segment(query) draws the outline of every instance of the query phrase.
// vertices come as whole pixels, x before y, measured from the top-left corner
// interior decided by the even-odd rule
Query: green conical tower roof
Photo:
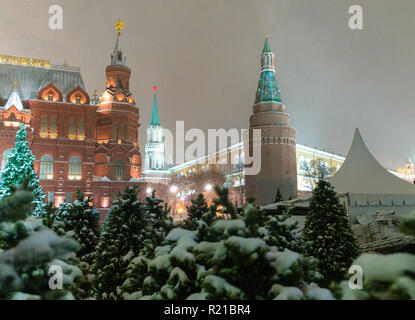
[[[269,42],[268,38],[269,38],[268,34],[266,34],[266,36],[264,37],[266,37],[263,50],[263,53],[270,53],[272,52]]]
[[[280,92],[278,85],[278,80],[275,73],[275,66],[274,64],[275,56],[271,49],[268,36],[267,34],[266,37],[264,47],[261,57],[261,68],[260,77],[258,83],[257,91],[255,97],[255,104],[262,103],[282,103]]]
[[[157,86],[153,87],[154,93],[153,103],[151,117],[150,122],[150,126],[161,126],[159,115],[157,100],[156,92],[157,90]]]

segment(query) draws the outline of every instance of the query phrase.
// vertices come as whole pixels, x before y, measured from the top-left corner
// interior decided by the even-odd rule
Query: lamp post
[[[174,185],[170,187],[170,191],[173,195],[173,212],[172,210],[173,218],[174,218],[176,211],[176,207],[177,191],[178,190],[177,186]]]

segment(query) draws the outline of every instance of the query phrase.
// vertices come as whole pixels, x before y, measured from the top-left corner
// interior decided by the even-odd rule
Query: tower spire
[[[273,102],[278,103],[282,102],[280,95],[280,91],[278,87],[278,81],[276,77],[275,70],[275,56],[271,49],[268,33],[267,35],[266,33],[264,46],[263,51],[261,57],[261,70],[260,77],[256,94],[255,99],[255,104]]]
[[[126,57],[120,44],[120,38],[122,30],[125,28],[125,23],[120,20],[118,20],[115,24],[115,28],[117,31],[117,36],[115,45],[114,50],[111,55],[111,65],[119,65],[126,66]]]
[[[272,53],[272,52],[269,42],[269,35],[267,32],[265,36],[265,41],[263,51],[263,53]]]
[[[16,108],[16,109],[20,111],[24,109],[21,99],[19,95],[17,87],[18,85],[18,81],[14,81],[14,87],[12,92],[4,107],[5,110],[9,109],[10,107],[14,105]]]
[[[159,126],[161,125],[160,121],[158,108],[157,97],[156,93],[158,88],[156,87],[158,86],[154,86],[153,88],[154,94],[153,99],[152,114],[151,112],[150,126]]]
[[[154,93],[152,110],[150,122],[147,128],[147,137],[145,161],[145,168],[144,173],[154,170],[165,170],[165,148],[163,140],[163,129],[161,125],[159,116],[156,91],[158,87],[154,86],[153,89]]]

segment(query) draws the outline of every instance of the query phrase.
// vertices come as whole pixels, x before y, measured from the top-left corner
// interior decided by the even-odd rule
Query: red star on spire
[[[154,86],[153,89],[154,92],[156,92],[158,88],[156,87],[158,86]]]

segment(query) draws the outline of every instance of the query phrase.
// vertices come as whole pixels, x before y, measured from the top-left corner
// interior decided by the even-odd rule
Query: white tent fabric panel
[[[362,138],[358,129],[356,128],[353,141],[345,161],[337,173],[329,179],[337,193],[370,194],[408,194],[415,195],[415,185],[405,181],[397,177],[389,172],[379,164],[379,162],[375,159],[366,146]]]

